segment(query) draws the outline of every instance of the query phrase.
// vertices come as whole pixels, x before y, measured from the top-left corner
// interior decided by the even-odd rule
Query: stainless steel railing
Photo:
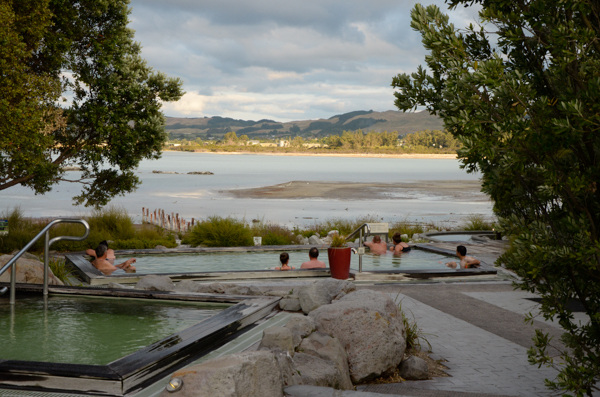
[[[15,304],[16,267],[16,262],[22,254],[28,251],[31,247],[40,237],[45,236],[44,257],[44,276],[43,295],[48,296],[48,275],[49,249],[52,244],[58,241],[83,241],[89,236],[90,228],[88,223],[82,219],[56,219],[47,225],[22,249],[0,269],[0,275],[4,273],[8,268],[11,268],[10,297],[10,304]],[[81,223],[85,228],[85,233],[82,237],[68,236],[61,236],[50,239],[49,230],[51,227],[60,223]],[[8,288],[6,287],[0,289],[0,295],[4,294]]]
[[[369,234],[371,230],[369,224],[365,223],[358,228],[353,232],[346,237],[346,241],[348,241],[358,233],[359,235],[359,249],[364,246],[363,243],[363,239],[364,235],[363,234],[366,228],[367,235]],[[359,273],[362,272],[362,253],[358,251],[359,257]]]

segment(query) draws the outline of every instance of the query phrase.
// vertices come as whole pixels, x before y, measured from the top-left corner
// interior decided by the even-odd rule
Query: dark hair
[[[402,240],[402,238],[400,232],[396,232],[393,236],[392,239],[396,244],[400,243]]]
[[[381,237],[379,235],[375,235],[373,238],[373,242],[377,243],[381,241]]]
[[[309,253],[309,257],[312,258],[318,258],[319,254],[318,248],[314,247],[310,249]]]
[[[108,247],[108,242],[105,240],[104,240],[100,242],[99,245],[103,245],[107,247]]]
[[[101,244],[99,244],[95,250],[96,256],[96,258],[99,258],[106,254],[106,253],[108,249],[107,245]]]
[[[465,246],[459,245],[456,250],[461,256],[465,256],[467,254],[467,250]]]
[[[282,265],[287,263],[289,260],[289,254],[284,252],[280,254],[280,261]]]

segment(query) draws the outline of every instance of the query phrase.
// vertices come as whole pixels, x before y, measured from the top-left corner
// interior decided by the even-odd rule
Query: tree
[[[511,246],[499,260],[523,278],[517,286],[542,296],[541,311],[546,319],[557,318],[564,331],[560,355],[564,362],[556,379],[546,381],[550,388],[568,391],[577,395],[591,395],[600,376],[600,193],[598,186],[600,175],[600,2],[589,0],[542,0],[518,1],[496,0],[449,0],[450,6],[481,4],[480,18],[482,25],[458,31],[436,6],[413,8],[411,26],[421,33],[424,46],[430,53],[426,56],[427,70],[421,66],[411,75],[401,74],[393,79],[397,107],[405,111],[421,106],[443,118],[447,130],[459,139],[464,147],[458,151],[463,167],[469,172],[478,171],[482,174],[482,190],[492,198],[503,232],[511,237]],[[528,357],[531,363],[540,365],[556,363],[549,351],[550,338],[538,330]],[[581,324],[574,320],[570,306],[572,300],[578,301],[590,318],[589,323]]]
[[[228,145],[232,145],[238,142],[239,140],[235,132],[231,131],[232,132],[228,132],[224,135],[223,140],[224,144]]]
[[[0,115],[0,191],[19,184],[31,188],[37,195],[51,191],[53,185],[61,181],[83,183],[82,193],[73,199],[79,204],[103,206],[112,198],[135,190],[140,182],[133,172],[141,160],[158,158],[167,136],[164,130],[165,121],[160,109],[162,101],[172,101],[181,98],[181,81],[153,71],[140,56],[141,46],[133,41],[133,31],[127,27],[129,11],[126,0],[13,0],[0,3]],[[66,165],[77,165],[83,170],[79,179],[67,179],[63,170]],[[58,102],[62,95],[62,108]]]

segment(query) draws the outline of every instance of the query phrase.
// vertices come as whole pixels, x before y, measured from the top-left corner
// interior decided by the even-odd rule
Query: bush
[[[396,222],[390,226],[389,233],[390,239],[397,231],[401,234],[407,234],[411,238],[415,233],[419,234],[424,232],[423,225],[420,223],[411,222],[406,219]]]
[[[232,217],[225,218],[218,216],[211,216],[195,225],[191,230],[185,240],[194,246],[202,245],[212,247],[252,246],[253,242],[251,230],[244,220],[239,220]]]
[[[479,215],[470,215],[465,223],[462,227],[463,230],[493,230],[495,226],[494,222],[486,221],[483,216]]]
[[[251,229],[253,236],[258,236],[262,237],[262,245],[289,245],[294,243],[295,237],[294,233],[286,227],[275,224],[261,222],[253,225]]]

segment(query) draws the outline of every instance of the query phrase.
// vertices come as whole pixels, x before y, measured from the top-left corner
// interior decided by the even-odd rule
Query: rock
[[[309,238],[309,244],[312,245],[321,245],[323,244],[318,235],[314,235]]]
[[[285,326],[286,328],[290,329],[292,333],[293,343],[294,349],[298,347],[302,341],[302,338],[304,338],[316,330],[316,326],[313,319],[307,316],[301,314],[297,314],[292,316]]]
[[[321,280],[300,288],[298,293],[300,304],[304,313],[309,313],[319,307],[319,306],[331,303],[334,298],[341,293],[348,293],[356,290],[355,285],[351,282],[342,280],[330,279]]]
[[[345,348],[348,358],[351,378],[354,383],[359,383],[394,371],[402,359],[406,346],[406,333],[402,321],[402,317],[398,307],[388,295],[370,290],[360,290],[347,295],[332,304],[321,306],[309,314],[315,321],[318,331],[326,333],[338,339]]]
[[[25,252],[25,253],[21,255],[19,259],[27,259],[32,260],[39,261],[43,263],[43,255],[39,257],[33,254],[31,254],[27,252]],[[10,255],[14,256],[15,255],[21,250],[14,250]]]
[[[131,286],[127,286],[119,283],[114,282],[110,282],[112,283],[107,284],[107,288],[114,289],[129,289],[133,288]]]
[[[294,350],[292,333],[290,329],[283,327],[274,326],[266,329],[263,332],[263,336],[260,344],[259,349],[263,348],[267,348],[273,350],[278,350],[283,352],[287,352],[291,355],[294,355]]]
[[[258,287],[250,285],[251,286],[235,285],[234,286],[226,288],[225,290],[225,294],[234,295],[262,295],[262,292]]]
[[[340,373],[335,364],[331,361],[322,359],[312,355],[301,353],[297,353],[293,359],[294,365],[302,380],[302,384],[307,385],[332,387],[337,389],[341,388],[342,381]]]
[[[182,388],[175,392],[169,392],[165,390],[159,395],[163,397],[195,397],[200,396],[223,397],[283,397],[283,382],[276,359],[273,353],[266,351],[251,351],[218,357],[190,367],[184,368],[174,373],[171,378],[180,378],[183,382]]]
[[[406,240],[410,239],[409,238],[408,234],[402,234],[401,236],[402,240],[406,241]]]
[[[27,259],[22,256],[16,261],[16,283],[43,284],[44,263],[36,259]],[[56,278],[51,269],[48,269],[48,285],[65,285],[57,276]],[[0,277],[0,282],[4,282],[9,283],[11,278],[11,270],[9,267]],[[2,255],[0,258],[0,267],[2,267],[15,256],[11,255]]]
[[[158,245],[154,247],[154,249],[161,250],[165,250],[169,249],[165,246],[161,245]]]
[[[157,170],[153,170],[152,173],[157,174],[178,174],[177,172],[169,171],[163,171]]]
[[[302,379],[300,375],[296,369],[292,358],[289,354],[281,352],[272,352],[275,356],[282,378],[284,386],[298,385],[302,384]]]
[[[331,237],[330,238],[334,236],[335,235],[339,235],[339,231],[337,230],[332,230],[328,232],[327,237]]]
[[[279,306],[281,310],[288,311],[296,312],[301,310],[301,307],[298,298],[284,298],[279,301]]]
[[[339,341],[339,340],[326,334],[319,332],[314,332],[304,339],[302,341],[298,349],[299,352],[311,355],[334,363],[340,374],[340,378],[339,389],[349,390],[354,388],[350,378],[347,354],[344,348]]]
[[[399,368],[399,375],[403,378],[407,380],[425,380],[429,379],[429,375],[428,368],[426,361],[418,357],[412,356],[407,359],[401,362]]]
[[[321,240],[322,244],[330,245],[332,241],[332,238],[328,236],[329,237],[326,237],[322,239]]]
[[[420,239],[420,235],[418,233],[415,233],[414,235],[413,233],[412,240],[418,240]]]
[[[136,289],[150,290],[159,291],[172,291],[176,288],[171,279],[167,276],[152,275],[148,275],[141,278],[135,286]]]
[[[186,174],[193,175],[214,175],[214,173],[209,171],[195,171],[193,172],[189,172]]]

